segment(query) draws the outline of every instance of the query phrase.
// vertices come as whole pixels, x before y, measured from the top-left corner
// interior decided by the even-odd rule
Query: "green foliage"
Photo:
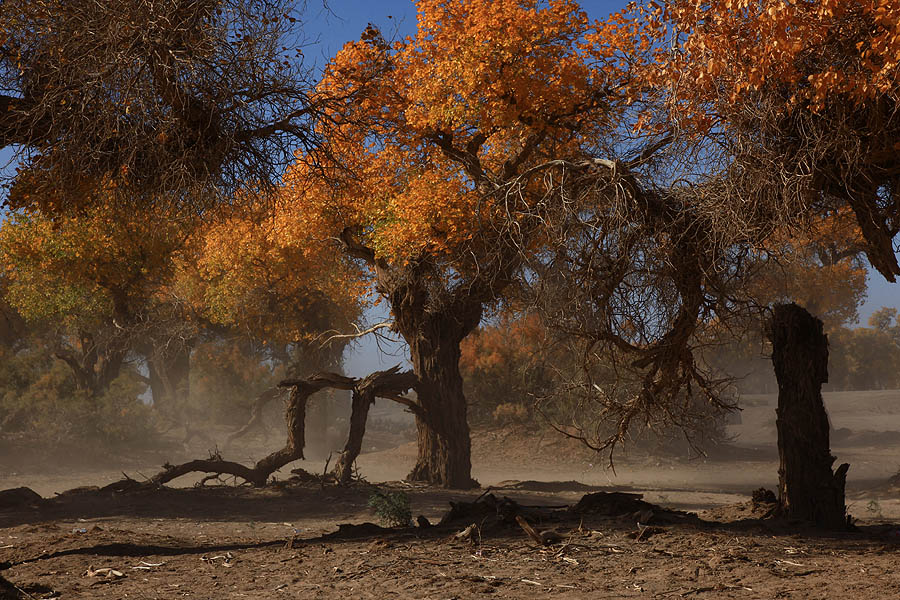
[[[92,397],[89,392],[77,389],[69,368],[44,349],[33,347],[16,353],[0,348],[0,428],[4,433],[15,432],[32,434],[49,441],[75,441],[97,446],[112,446],[126,443],[131,444],[155,435],[154,420],[151,409],[138,399],[146,387],[133,369],[125,368],[119,377],[113,380],[107,392],[98,397]]]
[[[400,491],[388,491],[384,492],[376,489],[372,493],[369,499],[368,504],[375,512],[384,525],[390,526],[405,527],[411,524],[412,516],[409,499],[408,495]]]

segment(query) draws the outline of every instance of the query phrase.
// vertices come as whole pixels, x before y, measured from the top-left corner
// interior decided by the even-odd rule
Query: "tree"
[[[250,183],[262,186],[278,177],[297,146],[308,147],[315,142],[309,119],[318,109],[310,99],[311,81],[303,69],[297,16],[290,0],[195,0],[126,2],[75,0],[11,0],[4,3],[0,23],[0,147],[13,147],[26,167],[42,169],[41,185],[58,192],[40,199],[46,209],[71,207],[91,198],[72,192],[80,183],[116,176],[129,184],[117,201],[151,207],[162,201],[199,203],[216,190],[231,192]]]
[[[487,423],[507,417],[530,422],[534,415],[533,407],[538,398],[546,394],[554,383],[557,369],[561,367],[550,333],[543,327],[538,316],[533,314],[519,317],[504,315],[500,322],[492,325],[482,325],[461,343],[460,368],[473,422]]]
[[[895,111],[898,97],[896,47],[900,34],[897,6],[892,0],[839,2],[832,0],[802,2],[717,0],[697,4],[688,0],[674,0],[663,4],[648,1],[646,8],[657,30],[658,64],[649,70],[651,81],[666,93],[672,118],[692,135],[710,140],[708,164],[728,183],[721,188],[722,203],[749,206],[778,227],[801,229],[825,214],[849,210],[855,215],[869,262],[890,282],[900,273],[893,243],[900,229],[900,196],[896,194],[900,167],[895,146],[900,122]],[[796,420],[778,431],[802,433],[806,444],[779,443],[783,461],[781,507],[791,515],[833,526],[843,523],[843,483],[839,495],[825,494],[817,506],[815,491],[834,488],[830,467],[805,473],[803,465],[818,465],[830,454],[827,435],[817,435],[818,410],[808,397],[827,377],[824,365],[815,366],[818,382],[781,382],[782,376],[790,377],[791,351],[773,354],[780,390],[779,405],[792,407],[783,414]],[[791,328],[798,319],[780,318],[776,308],[774,325]],[[794,339],[793,332],[773,331],[773,339]],[[788,489],[811,500],[792,504]],[[809,332],[795,339],[812,340],[816,336]],[[806,351],[817,354],[812,341]],[[816,327],[803,325],[801,329],[812,332]]]
[[[617,52],[631,40],[619,23],[590,23],[574,2],[505,1],[488,3],[421,0],[416,35],[391,46],[371,27],[358,42],[347,44],[328,66],[319,91],[329,97],[355,98],[331,109],[322,131],[326,147],[315,170],[303,161],[289,171],[282,194],[285,211],[294,211],[297,229],[315,228],[321,238],[340,238],[348,254],[364,264],[366,279],[390,305],[394,328],[407,342],[417,380],[418,459],[410,478],[452,487],[472,486],[466,401],[459,372],[460,343],[481,321],[485,308],[502,300],[521,265],[520,248],[536,251],[541,243],[539,215],[528,211],[542,205],[554,183],[534,174],[533,167],[561,157],[579,158],[583,136],[608,128],[617,105],[625,101]]]
[[[897,309],[884,307],[873,313],[869,320],[869,327],[842,328],[830,334],[830,354],[832,358],[829,368],[829,381],[832,389],[843,390],[894,389],[900,388],[900,324],[895,323]]]
[[[781,232],[768,241],[760,254],[759,267],[747,287],[747,293],[755,297],[755,302],[762,306],[793,302],[799,304],[823,321],[827,333],[857,319],[857,310],[865,298],[867,269],[862,255],[864,244],[852,213],[848,208],[839,212],[810,218],[808,228],[802,232]]]
[[[179,292],[212,327],[224,328],[266,346],[273,358],[293,369],[298,367],[309,372],[336,367],[347,341],[323,345],[321,337],[328,331],[346,328],[360,319],[362,289],[358,267],[345,258],[335,247],[316,237],[313,229],[289,220],[292,215],[270,209],[270,204],[226,208],[207,217],[194,236],[190,251],[178,258],[176,284]],[[298,352],[304,365],[292,364],[291,351]],[[292,371],[291,376],[298,377],[306,373]]]
[[[661,48],[653,81],[667,92],[673,117],[693,132],[714,136],[721,145],[737,202],[740,195],[752,194],[781,215],[816,217],[826,211],[850,210],[855,215],[869,262],[890,282],[900,271],[892,243],[899,230],[900,200],[896,192],[900,167],[895,146],[900,122],[894,109],[898,98],[896,48],[900,27],[894,0],[820,0],[788,3],[775,0],[759,2],[720,0],[699,4],[686,0],[647,3],[660,38],[674,40],[674,45]]]
[[[207,343],[241,350],[245,360],[258,367],[260,361],[276,365],[280,375],[296,379],[340,368],[343,353],[350,338],[324,338],[337,329],[344,329],[360,320],[362,307],[356,290],[360,290],[358,269],[330,244],[317,240],[310,229],[294,229],[291,223],[284,221],[285,215],[269,211],[270,205],[244,206],[228,208],[209,218],[197,235],[191,253],[179,259],[177,286],[203,321]],[[255,426],[265,405],[277,396],[273,391],[256,391],[243,397],[243,406],[253,399],[248,423],[229,437],[229,442]],[[328,425],[328,401],[323,399],[312,416],[320,419],[313,426],[324,431]],[[232,386],[231,395],[242,386]]]
[[[69,365],[79,388],[99,397],[118,375],[129,354],[165,329],[170,340],[184,335],[184,326],[171,329],[172,322],[185,319],[183,312],[172,316],[178,302],[166,292],[172,273],[172,257],[181,247],[187,234],[179,222],[151,215],[121,210],[113,204],[94,199],[95,206],[79,215],[51,218],[39,210],[24,210],[11,214],[0,228],[0,254],[7,283],[6,300],[32,324],[41,324],[55,333],[55,355]]]
[[[849,464],[843,463],[832,473],[832,467],[835,457],[830,454],[829,438],[830,426],[821,395],[821,384],[828,380],[828,341],[823,331],[823,324],[801,307],[792,304],[775,306],[773,313],[771,335],[773,350],[773,361],[779,386],[777,417],[778,445],[780,461],[779,476],[779,504],[785,516],[807,520],[828,528],[841,529],[848,524],[845,502],[845,484]]]

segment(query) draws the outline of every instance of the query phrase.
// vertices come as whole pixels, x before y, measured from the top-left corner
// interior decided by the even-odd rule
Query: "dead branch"
[[[322,334],[323,336],[330,333],[334,333],[320,343],[320,348],[325,346],[334,340],[341,339],[356,339],[376,332],[382,329],[395,330],[393,321],[389,322],[382,322],[363,330],[354,324],[356,331],[355,333],[342,334],[334,330]]]
[[[358,382],[353,391],[349,433],[347,442],[335,465],[334,472],[335,479],[342,484],[348,484],[352,478],[352,467],[361,450],[369,408],[375,401],[376,396],[393,399],[402,398],[421,412],[421,408],[411,400],[404,398],[402,394],[413,388],[418,380],[413,372],[400,372],[398,365],[386,370],[373,373]]]
[[[284,447],[259,460],[253,467],[223,460],[217,455],[207,459],[190,461],[179,465],[166,465],[163,471],[150,479],[145,485],[159,486],[191,472],[234,475],[256,486],[264,486],[273,473],[289,463],[304,458],[306,405],[310,396],[325,388],[353,390],[354,398],[354,415],[350,420],[357,425],[351,428],[351,434],[335,468],[337,481],[348,481],[352,475],[352,465],[361,450],[368,408],[376,397],[402,398],[402,394],[415,386],[418,378],[411,372],[399,372],[399,365],[390,369],[373,373],[361,380],[331,372],[322,372],[303,379],[283,380],[274,388],[263,393],[257,400],[259,406],[277,396],[281,388],[291,388],[285,414],[288,438]],[[412,400],[404,399],[412,405],[417,406]],[[237,434],[231,434],[229,441],[235,438]],[[241,429],[249,429],[250,424]]]

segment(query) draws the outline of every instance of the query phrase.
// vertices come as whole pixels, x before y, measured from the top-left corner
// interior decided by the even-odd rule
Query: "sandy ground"
[[[833,450],[839,462],[851,462],[847,504],[859,527],[855,532],[827,535],[805,530],[798,524],[766,519],[747,502],[753,488],[774,486],[777,476],[773,396],[747,397],[741,424],[730,426],[736,444],[729,452],[710,458],[626,456],[611,471],[602,460],[570,442],[551,436],[524,438],[515,432],[477,432],[473,441],[474,476],[497,497],[508,496],[523,505],[571,506],[587,493],[598,491],[636,492],[657,506],[653,514],[576,515],[562,509],[534,525],[560,531],[563,542],[547,547],[536,547],[516,525],[486,530],[476,540],[457,540],[453,535],[470,523],[464,521],[432,529],[370,530],[334,537],[338,524],[378,521],[367,502],[373,488],[367,483],[344,488],[294,483],[262,490],[224,486],[211,489],[169,489],[133,494],[104,494],[94,491],[64,495],[40,508],[21,507],[0,512],[0,560],[13,563],[3,574],[36,598],[471,598],[489,596],[501,598],[848,598],[897,598],[900,592],[900,490],[887,482],[900,466],[900,391],[825,395],[835,432]],[[121,478],[121,469],[136,477],[156,471],[166,452],[132,457],[111,457],[108,468],[38,473],[35,465],[2,465],[2,489],[26,485],[46,497],[79,485],[102,485]],[[396,481],[381,488],[405,491],[410,497],[413,513],[437,522],[453,501],[472,499],[485,491],[460,492],[414,487],[399,482],[415,461],[413,444],[363,454],[358,469],[368,482]],[[698,519],[661,523],[644,538],[632,539],[668,509],[696,512]],[[296,466],[320,473],[325,463],[321,452]],[[235,449],[234,458],[249,457],[262,449]],[[116,569],[123,577],[104,576],[103,568]]]

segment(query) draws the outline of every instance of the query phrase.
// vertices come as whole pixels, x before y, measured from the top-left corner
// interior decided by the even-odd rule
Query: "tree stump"
[[[835,457],[830,454],[829,423],[821,393],[821,385],[827,381],[828,342],[821,321],[796,304],[775,306],[770,333],[773,349],[772,358],[779,388],[777,415],[778,446],[780,459],[779,480],[779,507],[783,516],[809,521],[827,529],[842,529],[848,526],[845,502],[845,482],[849,464],[843,464],[832,472]]]

